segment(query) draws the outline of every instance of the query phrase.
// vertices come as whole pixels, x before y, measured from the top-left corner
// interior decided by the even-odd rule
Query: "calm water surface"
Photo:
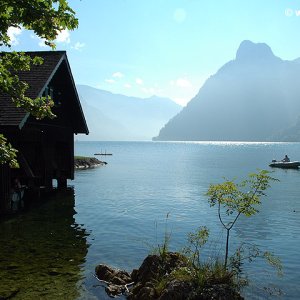
[[[5,278],[5,285],[0,283],[0,290],[17,282],[22,278],[22,284],[17,285],[19,289],[15,299],[26,299],[24,290],[27,283],[27,294],[38,295],[43,292],[43,299],[57,299],[53,295],[60,293],[62,299],[110,299],[105,294],[101,285],[93,276],[94,266],[99,263],[105,263],[128,270],[138,267],[151,248],[161,242],[165,231],[165,219],[169,212],[168,229],[171,233],[171,250],[178,250],[185,244],[187,233],[202,225],[208,226],[211,231],[211,238],[203,252],[206,257],[213,257],[223,253],[225,234],[219,224],[215,209],[209,207],[205,193],[211,183],[220,183],[223,179],[244,178],[250,173],[260,169],[269,169],[268,163],[272,158],[281,159],[286,153],[293,159],[300,160],[300,143],[199,143],[125,142],[75,142],[75,154],[89,156],[105,150],[113,155],[99,158],[108,162],[106,166],[94,169],[77,171],[75,180],[69,183],[74,186],[75,198],[62,201],[53,201],[35,211],[20,216],[13,220],[0,223],[1,239],[1,261],[0,278]],[[256,244],[263,250],[273,251],[282,261],[284,266],[284,276],[279,278],[262,261],[258,260],[247,267],[247,272],[253,284],[244,292],[248,299],[274,299],[263,291],[264,286],[279,287],[283,293],[278,299],[299,299],[300,291],[299,281],[300,275],[299,249],[300,245],[300,171],[275,169],[273,175],[281,181],[272,183],[272,187],[268,190],[259,214],[251,218],[241,218],[233,229],[231,249],[243,241]],[[60,202],[68,204],[69,210],[59,206]],[[30,277],[27,281],[23,277]],[[68,295],[66,289],[71,290]]]

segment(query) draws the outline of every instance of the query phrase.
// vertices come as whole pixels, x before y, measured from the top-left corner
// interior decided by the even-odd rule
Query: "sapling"
[[[226,240],[224,264],[224,269],[227,269],[228,256],[229,250],[229,244],[230,232],[241,215],[248,217],[255,215],[258,211],[258,207],[261,203],[261,196],[265,195],[264,191],[270,186],[269,181],[276,181],[278,180],[270,176],[270,172],[265,170],[261,170],[257,173],[253,173],[249,175],[249,178],[239,183],[227,180],[223,183],[219,184],[211,184],[207,193],[206,194],[209,198],[210,207],[217,205],[218,209],[218,217],[222,225],[226,231]],[[222,210],[225,210],[225,216],[232,216],[232,220],[225,220],[224,212],[222,216]]]

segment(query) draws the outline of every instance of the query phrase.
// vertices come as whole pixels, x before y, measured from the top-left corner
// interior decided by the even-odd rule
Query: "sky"
[[[300,1],[288,0],[147,0],[69,0],[69,5],[74,9],[80,25],[75,31],[62,31],[56,40],[57,50],[66,50],[76,84],[83,84],[120,94],[145,98],[155,95],[169,98],[183,106],[195,96],[207,78],[216,73],[219,68],[227,62],[235,58],[236,51],[243,40],[266,43],[271,47],[275,55],[286,60],[292,60],[300,57]],[[49,50],[40,39],[24,29],[11,29],[12,49],[18,51],[34,51]]]

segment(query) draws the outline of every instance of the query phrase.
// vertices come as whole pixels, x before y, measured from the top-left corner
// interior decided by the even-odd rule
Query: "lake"
[[[0,278],[5,278],[0,285],[0,296],[3,289],[6,294],[15,290],[15,299],[111,299],[106,296],[102,285],[93,276],[95,266],[101,262],[130,271],[138,267],[147,254],[162,241],[166,228],[171,233],[170,250],[180,250],[186,243],[187,233],[193,231],[200,226],[205,225],[210,229],[210,239],[203,251],[203,258],[216,257],[224,252],[225,233],[220,226],[216,209],[210,207],[205,195],[210,183],[220,183],[225,179],[245,179],[249,173],[255,172],[259,169],[271,170],[267,164],[273,159],[282,159],[286,153],[293,160],[300,160],[300,143],[254,143],[212,142],[75,142],[75,155],[93,156],[94,153],[105,152],[114,154],[110,156],[100,156],[99,159],[106,161],[107,165],[93,169],[76,171],[75,180],[69,182],[74,188],[74,194],[72,191],[63,196],[56,196],[50,201],[12,219],[0,223],[1,241]],[[274,295],[267,295],[264,287],[281,289],[281,294],[277,299],[299,299],[300,289],[299,283],[300,273],[299,247],[300,243],[300,203],[299,199],[300,185],[300,170],[274,169],[272,176],[278,178],[281,182],[272,182],[258,214],[250,218],[241,217],[232,231],[230,248],[231,252],[242,242],[254,243],[262,250],[272,252],[281,259],[284,269],[284,277],[278,277],[261,259],[246,265],[245,270],[252,284],[243,292],[247,299],[274,299]]]

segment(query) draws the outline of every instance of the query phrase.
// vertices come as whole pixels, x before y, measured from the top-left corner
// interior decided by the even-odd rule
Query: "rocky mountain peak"
[[[271,49],[267,44],[263,43],[252,43],[254,42],[248,40],[244,40],[240,45],[237,51],[236,56],[236,60],[246,62],[251,62],[259,60],[269,61],[270,60],[274,60],[275,57]]]

